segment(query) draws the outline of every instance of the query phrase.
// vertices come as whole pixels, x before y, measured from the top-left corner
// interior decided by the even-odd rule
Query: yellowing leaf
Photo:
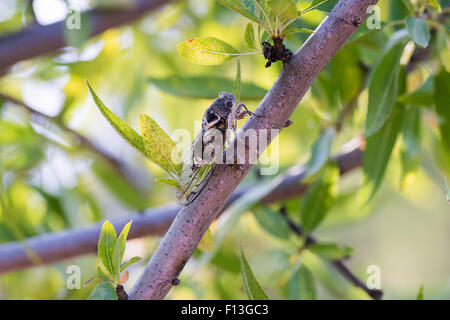
[[[139,118],[139,128],[144,140],[144,151],[146,156],[152,161],[168,172],[178,175],[180,166],[173,163],[171,159],[173,149],[176,145],[175,143],[167,134],[152,118],[142,113]]]
[[[203,37],[199,38],[196,38],[185,41],[177,45],[177,48],[181,56],[185,59],[193,63],[203,65],[218,65],[237,57],[239,55],[239,51],[227,43],[219,39],[212,37]]]
[[[439,12],[442,12],[442,9],[440,5],[437,0],[426,0],[427,4],[431,7],[435,9]]]

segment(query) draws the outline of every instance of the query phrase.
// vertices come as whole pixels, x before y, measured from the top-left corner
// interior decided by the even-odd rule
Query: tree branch
[[[96,253],[101,224],[96,224],[87,228],[67,230],[53,233],[40,235],[26,240],[27,248],[31,248],[40,259],[40,264],[49,264],[82,255]],[[142,214],[135,214],[112,221],[116,230],[121,230],[128,221],[134,220],[127,239],[133,239],[147,236],[164,235],[180,209],[177,205],[169,205],[150,209]],[[305,166],[295,166],[290,169],[280,184],[261,200],[261,204],[268,204],[282,201],[294,197],[304,195],[309,185],[301,184],[305,171]],[[22,242],[10,242],[0,246],[0,274],[25,268],[37,266],[28,258]],[[339,155],[335,158],[338,162],[341,174],[345,174],[360,166],[362,162],[362,152],[360,140],[354,139],[345,145]],[[225,208],[251,189],[251,186],[246,186],[235,191],[226,203]]]
[[[292,57],[289,63],[285,65],[280,75],[255,112],[259,117],[252,116],[245,124],[238,134],[241,138],[249,128],[257,132],[261,130],[282,129],[292,113],[319,73],[360,25],[367,15],[367,8],[378,0],[341,0],[328,16],[299,50]],[[129,299],[160,299],[164,298],[172,286],[172,279],[178,276],[194,251],[197,245],[210,225],[222,209],[226,201],[252,167],[249,163],[242,165],[216,165],[210,179],[204,189],[192,203],[187,206],[182,207],[151,259],[129,294]],[[268,137],[268,143],[275,137]]]
[[[17,62],[53,52],[66,46],[67,45],[64,38],[64,30],[66,27],[66,20],[48,25],[34,25],[15,33],[4,36],[0,38],[0,73]],[[171,1],[172,0],[135,0],[134,6],[129,9],[123,9],[111,11],[102,11],[92,10],[86,13],[90,20],[91,36],[95,36],[111,28],[117,27],[135,20]]]

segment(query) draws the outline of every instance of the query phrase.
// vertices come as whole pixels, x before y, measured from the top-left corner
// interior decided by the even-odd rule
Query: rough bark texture
[[[341,0],[317,29],[305,43],[284,66],[283,70],[275,83],[255,112],[259,117],[252,116],[238,134],[242,134],[249,129],[260,130],[282,129],[292,113],[319,73],[355,31],[366,17],[368,6],[375,4],[378,0]],[[180,274],[202,237],[212,222],[221,211],[227,200],[251,168],[251,164],[245,165],[217,165],[208,183],[201,194],[189,205],[181,209],[146,267],[129,294],[129,299],[160,299],[164,298],[172,286],[172,279]]]
[[[66,46],[64,35],[64,31],[66,20],[52,24],[43,26],[41,25],[33,25],[26,29],[15,33],[0,37],[0,72],[10,66],[20,61],[36,57],[40,55],[53,52]],[[88,13],[92,32],[92,36],[98,35],[108,29],[128,23],[137,19],[169,2],[171,0],[136,0],[135,5],[131,8],[112,11],[97,11],[93,10]]]
[[[53,263],[86,254],[93,254],[97,252],[97,244],[102,224],[96,224],[87,228],[67,230],[49,234],[40,235],[26,240],[26,244],[35,252],[40,259],[40,264],[35,264],[27,257],[23,242],[10,242],[0,246],[0,274],[5,272],[14,271],[38,265]],[[152,208],[141,214],[135,214],[112,221],[116,230],[122,230],[126,223],[133,219],[133,223],[128,236],[128,240],[148,236],[164,235],[180,209],[177,205],[167,205],[162,207]],[[308,186],[300,183],[303,178],[305,170],[304,166],[295,166],[290,169],[281,183],[260,201],[264,204],[268,204],[303,195]],[[361,166],[362,160],[362,151],[359,139],[355,139],[344,146],[342,151],[337,158],[342,175],[354,169]],[[225,208],[251,189],[248,185],[242,188],[237,189],[227,201]]]

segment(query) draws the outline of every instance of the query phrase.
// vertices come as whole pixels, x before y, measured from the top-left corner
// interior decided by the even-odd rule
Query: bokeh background
[[[23,240],[40,234],[87,226],[108,219],[124,216],[175,201],[174,191],[153,181],[166,176],[163,171],[145,159],[122,140],[101,115],[89,94],[85,82],[86,78],[107,106],[136,129],[139,113],[149,114],[169,133],[181,127],[194,132],[193,123],[201,118],[212,99],[192,97],[197,91],[206,96],[207,87],[221,87],[211,79],[219,76],[234,80],[236,67],[235,60],[219,66],[198,66],[183,60],[175,48],[179,42],[198,36],[216,36],[244,52],[250,51],[242,40],[247,20],[212,0],[188,0],[171,4],[131,24],[109,30],[84,42],[83,35],[67,40],[70,45],[56,53],[17,63],[0,77],[0,92],[14,97],[53,119],[49,121],[37,119],[27,110],[8,101],[0,101],[0,190],[3,205],[0,209],[0,243]],[[403,142],[398,140],[380,190],[368,205],[362,207],[357,201],[362,175],[360,168],[341,179],[339,197],[323,223],[314,233],[319,240],[349,245],[355,250],[346,265],[365,282],[369,265],[378,265],[381,270],[381,283],[387,299],[414,299],[420,286],[424,285],[426,299],[450,299],[450,207],[444,192],[444,176],[450,176],[450,159],[440,146],[437,116],[430,107],[421,109],[423,115],[420,166],[404,178],[399,157]],[[291,236],[284,240],[268,234],[258,223],[253,214],[256,209],[245,213],[226,237],[214,261],[198,266],[202,252],[198,251],[181,276],[181,284],[170,292],[169,299],[245,299],[239,265],[239,247],[244,247],[256,277],[272,298],[287,299],[290,277],[299,259],[307,265],[316,279],[317,297],[323,299],[366,299],[367,295],[347,282],[326,262],[308,252],[297,253],[298,240]],[[291,117],[294,124],[279,136],[279,153],[280,173],[294,165],[304,163],[309,159],[311,147],[323,127],[335,120],[341,104],[356,94],[364,76],[360,63],[370,67],[376,63],[390,35],[395,31],[393,27],[375,34],[367,43],[344,47],[326,69]],[[76,264],[82,268],[82,282],[94,275],[98,261],[95,254],[58,263],[0,275],[0,298],[5,299],[81,299],[87,296],[92,288],[66,289],[66,266]],[[86,10],[97,6],[100,10],[110,10],[109,5],[126,5],[127,1],[79,0],[1,0],[0,5],[0,37],[35,23],[46,25],[66,18],[70,4]],[[268,90],[281,70],[280,62],[267,69],[262,54],[241,57],[243,86],[256,85],[256,98],[243,95],[242,99],[252,111],[256,108],[261,91]],[[333,153],[363,131],[367,105],[367,88],[357,98],[357,106],[333,144]],[[141,256],[145,260],[132,266],[126,288],[131,286],[158,244],[159,238],[149,237],[128,241],[126,257]],[[68,128],[95,142],[96,146],[125,164],[127,175],[120,175],[105,158],[77,141]],[[404,17],[405,9],[401,1],[380,0],[382,22],[395,21]],[[417,87],[425,81],[436,63],[434,56],[414,69],[410,81],[410,87]],[[313,11],[296,22],[298,27],[314,28],[327,16],[325,12]],[[191,84],[191,95],[181,96],[176,86],[180,77],[195,77]],[[285,203],[293,220],[298,220],[301,199],[294,199]],[[307,35],[290,35],[285,42],[294,51],[305,41]],[[335,90],[344,94],[340,99],[325,95],[318,84],[327,82]],[[244,183],[257,181],[257,171],[251,172]],[[281,203],[271,207],[277,211]]]

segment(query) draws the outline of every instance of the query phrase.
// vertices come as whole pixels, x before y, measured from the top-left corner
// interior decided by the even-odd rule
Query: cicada
[[[214,165],[217,158],[222,156],[222,152],[229,137],[230,130],[236,133],[236,128],[237,120],[242,119],[248,115],[254,114],[248,110],[244,104],[237,104],[237,99],[232,93],[222,92],[218,96],[206,110],[203,116],[201,130],[193,141],[190,150],[184,155],[180,180],[180,185],[177,196],[181,204],[188,204],[194,200],[197,195],[201,192],[202,188],[206,183],[213,171]]]

